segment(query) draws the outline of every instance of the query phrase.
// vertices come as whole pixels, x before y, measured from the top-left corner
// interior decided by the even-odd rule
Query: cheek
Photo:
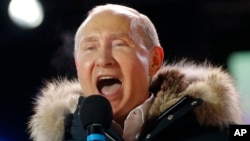
[[[78,80],[80,83],[84,93],[86,94],[89,93],[89,89],[91,85],[91,77],[92,63],[91,63],[92,61],[88,59],[84,59],[78,58],[77,63],[76,62]]]
[[[125,79],[128,86],[130,86],[130,91],[135,91],[139,93],[145,93],[148,89],[150,75],[149,77],[149,60],[147,56],[147,54],[143,54],[139,52],[138,54],[138,52],[133,55],[127,56],[126,57],[123,62],[123,65],[121,65],[124,76]]]
[[[131,59],[131,62],[134,64],[133,69],[134,72],[139,75],[143,75],[147,76],[149,75],[148,70],[149,72],[149,62],[150,64],[148,57],[148,53],[145,51],[144,50],[136,52],[133,59]]]
[[[145,68],[148,69],[149,64],[149,60],[148,58],[149,54],[147,50],[146,49],[142,49],[138,47],[136,48],[138,49],[130,49],[132,48],[121,50],[122,51],[113,52],[113,54],[115,57],[116,61],[121,62],[119,63],[121,66],[134,67],[139,67],[145,69]]]
[[[116,55],[116,59],[120,66],[125,78],[130,79],[132,79],[129,81],[135,82],[146,83],[147,80],[149,76],[149,63],[148,54],[146,50],[140,49],[142,50],[130,50],[130,52],[127,52],[119,54]],[[145,82],[140,82],[143,81]]]
[[[78,55],[76,59],[76,65],[78,74],[79,73],[88,73],[86,72],[90,71],[91,68],[93,64],[94,60],[93,57],[94,59],[93,55],[91,58],[89,55]]]
[[[83,77],[88,75],[83,75],[86,74],[87,74],[89,70],[90,66],[90,62],[89,64],[88,60],[78,59],[77,62],[77,72],[79,76],[77,77]]]

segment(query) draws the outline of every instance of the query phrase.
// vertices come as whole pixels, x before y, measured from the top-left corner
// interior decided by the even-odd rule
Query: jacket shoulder
[[[215,66],[208,62],[195,63],[187,60],[183,60],[172,64],[165,64],[152,79],[152,84],[150,88],[151,91],[156,94],[155,100],[151,108],[149,117],[156,117],[160,115],[163,111],[175,103],[180,99],[185,96],[190,96],[195,98],[199,98],[203,100],[202,105],[193,110],[195,113],[200,125],[209,126],[217,126],[222,128],[231,124],[240,124],[242,119],[241,118],[241,109],[239,99],[239,94],[237,90],[232,76],[224,69],[220,66]]]
[[[41,89],[34,99],[34,113],[29,120],[28,124],[28,128],[31,136],[30,137],[35,141],[52,140],[56,141],[63,140],[64,134],[64,121],[66,116],[74,112],[76,108],[78,99],[82,92],[79,84],[76,79],[70,80],[63,78],[55,79],[50,81],[46,81]]]

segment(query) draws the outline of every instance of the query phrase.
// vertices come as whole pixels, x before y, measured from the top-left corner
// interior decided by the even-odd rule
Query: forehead
[[[88,35],[92,32],[104,32],[106,31],[111,33],[114,32],[122,32],[120,33],[129,32],[135,27],[133,24],[133,20],[135,19],[134,15],[131,14],[133,13],[126,13],[119,11],[114,11],[109,10],[105,11],[93,13],[88,17],[80,27],[79,30],[80,35],[83,36]]]

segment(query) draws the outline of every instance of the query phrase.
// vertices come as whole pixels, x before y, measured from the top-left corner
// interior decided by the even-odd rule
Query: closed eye
[[[121,40],[115,40],[112,42],[112,46],[116,46],[120,47],[123,46],[127,46],[127,43],[125,41]]]
[[[97,48],[94,46],[88,46],[84,48],[86,49],[84,50],[93,50]]]
[[[125,46],[125,44],[121,43],[117,43],[119,44],[115,44],[115,46]]]
[[[85,43],[87,44],[82,44],[81,49],[81,50],[86,51],[91,51],[96,49],[97,48],[97,44],[93,43]]]

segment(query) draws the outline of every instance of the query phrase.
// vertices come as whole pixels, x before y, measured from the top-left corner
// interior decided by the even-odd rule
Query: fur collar
[[[148,118],[151,119],[159,115],[167,108],[184,96],[187,95],[203,99],[203,104],[194,110],[200,124],[205,126],[210,125],[221,127],[227,126],[232,123],[237,124],[241,123],[241,115],[239,103],[239,94],[235,88],[233,79],[229,74],[220,67],[213,66],[207,63],[201,64],[196,64],[191,62],[181,61],[182,62],[172,64],[164,65],[152,79],[152,83],[150,89],[156,96],[152,105],[150,108]],[[34,105],[34,114],[29,121],[28,126],[31,136],[34,141],[46,141],[50,140],[59,141],[63,140],[64,134],[64,120],[67,115],[74,112],[77,104],[78,98],[82,93],[79,83],[75,80],[70,81],[61,77],[60,79],[55,79],[49,82],[46,82],[45,86],[36,97]]]

